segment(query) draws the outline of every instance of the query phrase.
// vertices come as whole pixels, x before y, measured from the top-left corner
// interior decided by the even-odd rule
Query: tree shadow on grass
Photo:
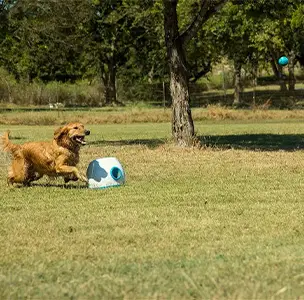
[[[136,145],[144,145],[152,149],[156,148],[161,145],[165,144],[168,141],[165,139],[132,139],[130,140],[118,140],[114,141],[104,140],[98,140],[90,142],[90,145],[99,146],[126,146],[131,145],[129,146]]]
[[[281,150],[288,151],[295,151],[299,150],[304,149],[304,134],[243,134],[241,135],[232,135],[210,136],[200,136],[199,138],[203,145],[220,149],[240,149],[244,150],[267,151],[277,151]]]
[[[226,135],[204,136],[200,136],[199,138],[202,144],[208,147],[223,149],[240,149],[244,150],[267,151],[277,151],[281,150],[290,151],[295,151],[304,149],[304,134],[242,134],[240,135]],[[134,139],[132,140],[119,140],[115,141],[101,140],[97,140],[90,143],[90,145],[99,146],[115,146],[138,145],[144,145],[152,149],[156,148],[161,145],[165,144],[168,140],[164,139]]]

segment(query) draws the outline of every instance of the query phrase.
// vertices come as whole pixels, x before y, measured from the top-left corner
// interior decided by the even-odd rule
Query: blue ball
[[[279,58],[278,61],[279,65],[284,66],[286,66],[289,62],[288,58],[285,56],[283,56]]]

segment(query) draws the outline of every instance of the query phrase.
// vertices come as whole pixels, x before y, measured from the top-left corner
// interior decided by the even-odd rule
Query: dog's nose
[[[90,135],[90,130],[85,130],[85,135]]]

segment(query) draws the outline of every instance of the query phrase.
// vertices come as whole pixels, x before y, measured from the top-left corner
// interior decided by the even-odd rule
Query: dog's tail
[[[13,154],[20,149],[20,146],[12,143],[9,138],[10,132],[11,131],[6,131],[0,138],[1,138],[3,150],[9,152],[13,153]]]

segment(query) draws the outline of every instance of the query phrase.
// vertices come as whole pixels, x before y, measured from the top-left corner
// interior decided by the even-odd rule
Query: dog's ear
[[[54,139],[57,140],[58,140],[67,132],[67,128],[65,127],[61,127],[57,129],[56,129],[54,133]]]

